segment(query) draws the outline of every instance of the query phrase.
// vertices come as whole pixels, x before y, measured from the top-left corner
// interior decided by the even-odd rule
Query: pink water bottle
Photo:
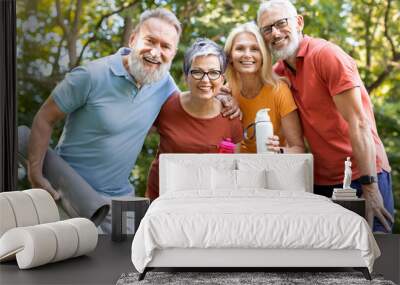
[[[234,153],[235,151],[235,145],[230,138],[225,138],[227,139],[224,139],[220,142],[218,147],[219,153]]]

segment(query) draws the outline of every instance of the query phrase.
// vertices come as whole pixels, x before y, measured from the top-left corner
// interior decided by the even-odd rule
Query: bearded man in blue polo
[[[164,9],[147,10],[141,15],[139,23],[131,35],[128,48],[122,48],[115,54],[95,60],[72,70],[56,87],[37,113],[34,119],[29,143],[28,164],[28,177],[33,187],[44,188],[57,200],[59,195],[43,175],[43,162],[54,124],[66,116],[64,128],[56,149],[57,153],[100,194],[106,197],[112,197],[129,195],[134,191],[128,178],[149,130],[158,114],[163,103],[177,88],[169,72],[172,61],[176,53],[181,31],[180,23],[174,14]],[[109,216],[101,226],[106,234],[111,231]]]

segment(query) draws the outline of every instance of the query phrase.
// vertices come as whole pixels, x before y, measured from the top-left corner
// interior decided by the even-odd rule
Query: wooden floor
[[[130,256],[131,238],[126,241],[119,243],[112,242],[110,236],[100,235],[98,244],[96,250],[86,256],[83,256],[27,270],[19,270],[15,261],[4,263],[0,265],[0,285],[33,284],[115,284],[122,273],[134,271]],[[400,285],[400,235],[376,235],[375,237],[383,255],[375,262],[374,273],[379,273],[384,275],[385,279],[391,280]]]

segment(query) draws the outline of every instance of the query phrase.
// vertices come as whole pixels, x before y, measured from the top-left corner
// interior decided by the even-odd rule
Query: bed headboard
[[[258,183],[257,181],[266,181],[265,188],[277,190],[284,190],[313,192],[313,158],[312,154],[161,154],[159,166],[159,191],[161,196],[164,193],[178,189],[182,192],[185,188],[206,188],[215,187],[216,183],[229,185],[234,179],[235,183],[250,184]]]

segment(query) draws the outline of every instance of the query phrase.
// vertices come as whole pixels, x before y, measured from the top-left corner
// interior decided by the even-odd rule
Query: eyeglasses
[[[270,35],[272,32],[273,27],[275,27],[277,29],[282,29],[288,26],[288,19],[290,18],[284,18],[277,21],[270,25],[267,25],[261,28],[261,33],[263,33],[265,35]]]
[[[205,72],[201,70],[191,70],[190,73],[193,78],[197,80],[202,80],[206,74],[208,78],[211,81],[219,79],[222,74],[222,72],[218,70],[213,70],[206,72]]]

